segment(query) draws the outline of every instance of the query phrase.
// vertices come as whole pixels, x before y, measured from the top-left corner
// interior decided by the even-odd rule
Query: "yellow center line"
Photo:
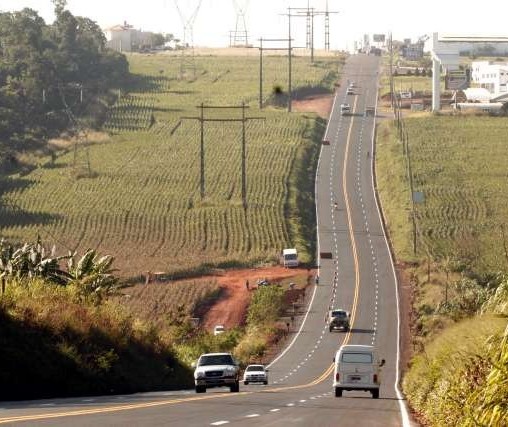
[[[351,337],[351,329],[354,324],[359,295],[360,277],[358,257],[356,243],[354,235],[352,218],[347,187],[347,163],[349,155],[349,151],[354,118],[354,114],[351,119],[348,131],[344,156],[342,180],[343,184],[343,193],[347,215],[348,228],[350,236],[354,262],[355,274],[355,291],[351,311],[351,318],[350,327],[343,340],[341,345],[346,345],[349,341]],[[323,373],[322,375],[308,385],[316,385],[324,381],[334,370],[334,363],[332,363]],[[355,99],[352,110],[353,114],[355,113],[358,97],[355,97]]]
[[[342,179],[343,183],[343,193],[346,207],[348,227],[353,254],[355,273],[355,290],[353,302],[351,310],[351,327],[354,323],[359,296],[360,276],[358,256],[355,237],[354,234],[352,217],[347,188],[347,163],[349,155],[349,151],[354,118],[354,115],[351,120],[348,132],[344,158]],[[351,335],[351,329],[350,327],[342,344],[346,344],[349,342]],[[355,111],[358,97],[355,97],[355,101],[353,107],[353,115]]]
[[[146,408],[181,403],[204,400],[216,399],[225,396],[225,394],[216,394],[216,395],[189,397],[177,399],[168,399],[160,401],[156,401],[123,405],[105,407],[101,408],[93,408],[89,409],[50,413],[0,418],[0,424],[4,424],[10,422],[15,422],[37,420],[56,418],[80,415],[88,415],[112,412]],[[253,392],[242,392],[234,395],[244,395],[253,394]]]
[[[168,399],[159,401],[139,403],[98,408],[60,412],[19,416],[0,418],[0,424],[48,419],[84,415],[89,415],[139,409],[184,403],[228,397],[244,396],[254,394],[256,392],[242,392],[232,394],[228,393],[205,396],[190,397],[175,399]],[[352,116],[348,131],[344,157],[342,178],[343,184],[343,191],[347,215],[348,226],[353,254],[355,273],[355,292],[351,312],[351,326],[354,324],[359,294],[360,277],[358,257],[355,239],[353,229],[352,218],[347,187],[347,163],[349,152],[354,116]],[[306,388],[317,385],[327,379],[329,375],[333,372],[334,364],[332,363],[320,376],[307,384],[283,387],[266,390],[256,393],[269,393]],[[351,335],[351,327],[342,342],[343,346],[349,342]],[[356,108],[357,100],[357,96],[353,105],[353,115]]]

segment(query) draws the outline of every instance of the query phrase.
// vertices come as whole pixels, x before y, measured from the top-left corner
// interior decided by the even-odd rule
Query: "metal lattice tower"
[[[230,39],[230,47],[248,47],[248,33],[246,25],[246,21],[245,17],[247,8],[248,8],[249,0],[247,0],[242,3],[238,0],[233,0],[234,5],[236,13],[236,17],[235,30],[231,32]]]
[[[73,159],[72,174],[74,178],[91,177],[92,175],[89,153],[88,140],[88,135],[86,129],[82,126],[77,118],[72,111],[68,104],[65,94],[65,89],[63,85],[59,85],[58,90],[61,100],[70,123],[71,123],[75,133],[75,141],[73,145]],[[77,85],[71,89],[80,89],[80,97],[81,103],[83,98],[83,89],[81,85]]]
[[[188,18],[183,14],[177,0],[174,0],[174,2],[182,22],[183,26],[183,38],[182,42],[183,46],[181,50],[180,69],[180,78],[196,79],[196,69],[193,34],[193,27],[202,2],[202,0],[199,0],[197,5],[192,14]]]
[[[310,4],[310,0],[308,0],[307,4],[306,19],[306,48],[309,49],[311,48],[313,42],[312,37],[313,28],[312,27],[312,21]]]
[[[326,1],[325,16],[325,51],[329,51],[330,49],[330,42],[329,38],[330,36],[329,32],[330,28],[329,23],[329,14],[328,0]]]

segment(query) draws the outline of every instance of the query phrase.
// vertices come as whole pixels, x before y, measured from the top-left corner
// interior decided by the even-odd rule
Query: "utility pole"
[[[392,110],[394,107],[394,88],[393,67],[393,45],[392,34],[390,31],[389,36],[389,42],[390,62],[390,92],[391,96],[390,97]]]
[[[307,49],[311,49],[312,42],[311,38],[312,30],[310,12],[310,0],[308,0],[307,3],[306,24],[306,47]]]
[[[242,130],[241,173],[241,177],[242,183],[241,187],[242,197],[242,202],[244,209],[247,209],[247,185],[246,162],[246,123],[251,120],[265,120],[265,117],[246,116],[246,109],[250,107],[243,103],[239,106],[208,106],[202,103],[197,107],[200,111],[199,116],[182,116],[177,124],[171,132],[172,135],[180,125],[182,120],[198,120],[200,123],[200,195],[203,200],[205,196],[205,157],[204,128],[205,122],[242,122]],[[242,109],[241,117],[223,118],[205,117],[205,110],[220,110],[235,110]]]
[[[291,8],[288,8],[288,61],[289,65],[288,76],[288,112],[291,113],[292,111],[292,62],[291,33]]]
[[[260,44],[259,48],[260,54],[260,70],[259,74],[260,78],[259,85],[259,108],[262,109],[263,107],[263,52],[266,50],[284,50],[288,49],[289,53],[288,58],[288,81],[289,79],[288,90],[289,94],[288,99],[288,112],[291,112],[291,85],[292,77],[291,68],[292,70],[291,53],[293,48],[291,45],[291,39],[273,39],[259,38]],[[288,42],[288,48],[282,47],[264,47],[262,42]]]
[[[262,99],[263,93],[263,39],[262,37],[258,40],[260,41],[259,54],[260,52],[259,69],[259,109],[261,110],[263,107],[263,103]]]

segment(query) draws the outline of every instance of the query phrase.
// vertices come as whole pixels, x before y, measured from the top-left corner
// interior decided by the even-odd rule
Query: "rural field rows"
[[[319,142],[309,139],[312,115],[288,114],[283,110],[271,108],[261,111],[257,109],[257,77],[252,74],[257,58],[197,58],[198,72],[195,82],[177,79],[179,61],[168,61],[168,56],[146,57],[133,55],[129,58],[135,77],[130,91],[122,90],[122,95],[112,109],[105,129],[114,131],[109,142],[89,146],[92,178],[72,179],[69,172],[73,159],[71,153],[59,156],[54,168],[38,168],[25,178],[13,177],[13,184],[22,179],[29,185],[14,185],[2,195],[2,201],[27,215],[18,215],[20,223],[10,222],[3,227],[2,233],[11,240],[30,241],[39,233],[48,241],[55,242],[60,250],[96,248],[117,258],[115,264],[123,276],[138,276],[146,270],[173,272],[193,269],[205,263],[218,264],[234,261],[245,264],[274,258],[282,248],[293,244],[295,237],[288,221],[286,209],[294,210],[288,198],[291,178],[297,174],[302,151]],[[266,118],[246,122],[247,210],[243,208],[241,194],[241,124],[209,122],[205,124],[205,198],[200,197],[200,126],[197,120],[180,120],[181,116],[199,116],[197,105],[207,102],[217,105],[239,105],[247,99],[253,99],[245,115]],[[295,89],[326,85],[324,80],[338,73],[338,59],[328,58],[313,66],[304,58],[295,58]],[[287,76],[286,57],[270,57],[265,64],[267,95],[272,89],[270,81],[284,86]],[[205,110],[206,117],[240,118],[241,110]]]
[[[453,117],[440,116],[429,118],[414,118],[406,120],[408,130],[414,190],[422,192],[424,196],[424,202],[416,205],[418,229],[425,246],[438,255],[457,253],[476,259],[481,268],[496,268],[496,264],[499,260],[499,254],[491,252],[500,237],[500,230],[508,216],[508,207],[505,201],[508,185],[506,138],[508,131],[508,124],[502,118],[481,116]],[[477,131],[479,120],[483,130],[480,136]]]

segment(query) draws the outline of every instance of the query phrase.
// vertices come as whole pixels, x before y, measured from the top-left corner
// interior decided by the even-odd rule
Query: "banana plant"
[[[60,261],[71,258],[72,254],[61,256],[55,256],[55,246],[48,252],[44,247],[41,242],[39,235],[36,243],[25,243],[21,248],[15,249],[2,239],[0,242],[0,277],[10,276],[21,277],[41,277],[61,285],[66,285],[69,280],[69,274],[60,268]]]
[[[113,272],[116,271],[111,268],[114,259],[111,255],[107,255],[100,257],[95,250],[90,249],[76,262],[74,257],[70,257],[67,263],[70,282],[78,287],[83,294],[87,295],[108,293],[114,289],[118,283],[118,279],[114,277]]]

